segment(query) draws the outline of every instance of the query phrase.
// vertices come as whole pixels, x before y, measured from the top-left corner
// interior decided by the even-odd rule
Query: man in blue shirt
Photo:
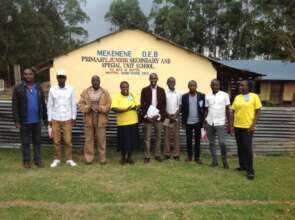
[[[31,69],[25,69],[23,73],[23,79],[22,83],[16,86],[13,93],[12,104],[13,115],[15,122],[16,128],[20,128],[20,134],[22,146],[23,160],[23,164],[24,168],[31,168],[30,148],[31,136],[32,140],[34,149],[34,162],[37,167],[43,167],[40,154],[41,142],[41,119],[43,119],[45,124],[47,124],[47,113],[44,95],[40,86],[34,82],[35,75]]]

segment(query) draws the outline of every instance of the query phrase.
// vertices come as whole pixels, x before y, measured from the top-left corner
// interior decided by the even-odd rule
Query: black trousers
[[[235,136],[238,149],[239,166],[244,169],[248,172],[250,173],[254,173],[253,164],[253,158],[252,141],[253,133],[248,131],[248,129],[240,128],[235,128]]]
[[[118,131],[118,146],[123,156],[124,155],[127,153],[127,154],[131,154],[133,150],[137,145],[138,137],[138,124],[131,124],[133,125],[119,126],[117,127]]]
[[[31,160],[31,155],[30,150],[31,138],[32,140],[34,152],[34,160],[35,162],[39,162],[41,161],[41,157],[40,153],[41,149],[41,123],[35,123],[33,124],[21,124],[20,133],[21,141],[22,145],[23,161],[26,162],[30,162]]]
[[[194,151],[194,156],[195,160],[198,160],[200,157],[200,149],[201,131],[201,127],[202,127],[201,123],[197,123],[195,124],[186,124],[186,133],[187,147],[187,151],[188,157],[192,158],[193,154],[193,149],[192,145],[193,133],[194,135],[195,144]]]

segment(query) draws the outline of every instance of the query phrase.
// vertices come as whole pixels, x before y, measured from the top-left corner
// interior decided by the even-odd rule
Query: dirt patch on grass
[[[295,201],[278,201],[270,200],[266,201],[252,200],[211,200],[188,202],[189,203],[162,201],[164,202],[157,202],[135,203],[131,202],[121,203],[62,203],[54,202],[38,201],[16,200],[9,201],[4,201],[0,202],[0,208],[19,207],[27,207],[38,208],[55,209],[86,210],[92,208],[112,208],[119,207],[134,208],[138,208],[146,210],[162,209],[181,208],[191,208],[198,205],[202,205],[221,206],[225,205],[240,206],[263,205],[285,205],[295,207]]]

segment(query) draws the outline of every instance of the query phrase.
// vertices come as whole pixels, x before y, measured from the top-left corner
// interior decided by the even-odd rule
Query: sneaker
[[[144,158],[144,163],[146,164],[150,163],[150,158]]]
[[[54,159],[50,166],[51,168],[55,168],[56,167],[60,164],[60,160],[55,159],[55,161]]]
[[[77,166],[77,164],[72,160],[67,160],[66,163],[67,164],[71,166],[72,167]]]

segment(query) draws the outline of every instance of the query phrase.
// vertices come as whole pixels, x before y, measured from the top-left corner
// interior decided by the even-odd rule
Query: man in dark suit
[[[43,167],[41,159],[40,151],[41,147],[41,121],[43,120],[45,125],[47,125],[47,111],[43,92],[39,84],[34,82],[35,74],[31,69],[25,69],[23,73],[23,79],[22,83],[16,86],[13,93],[12,104],[13,117],[14,119],[16,128],[20,129],[20,133],[22,146],[23,160],[23,164],[24,168],[31,168],[30,144],[31,138],[33,143],[34,151],[34,162],[37,167]]]
[[[204,120],[205,100],[205,96],[203,93],[197,92],[197,81],[191,80],[188,84],[189,92],[182,96],[182,106],[181,110],[182,114],[182,122],[186,130],[187,148],[187,152],[188,156],[186,160],[188,162],[192,161],[193,152],[192,145],[193,132],[194,130],[195,146],[194,159],[198,164],[202,164],[202,161],[200,159],[200,147],[201,133],[201,129],[203,125]]]
[[[158,86],[157,85],[158,77],[156,73],[152,73],[149,77],[150,85],[142,89],[141,94],[141,113],[142,119],[144,123],[144,136],[145,134],[144,141],[144,163],[150,163],[150,146],[152,127],[154,127],[156,132],[155,160],[162,161],[161,144],[162,122],[164,121],[166,114],[166,97],[164,89]],[[151,116],[147,114],[150,107],[152,108],[156,108],[160,111],[157,115]]]

